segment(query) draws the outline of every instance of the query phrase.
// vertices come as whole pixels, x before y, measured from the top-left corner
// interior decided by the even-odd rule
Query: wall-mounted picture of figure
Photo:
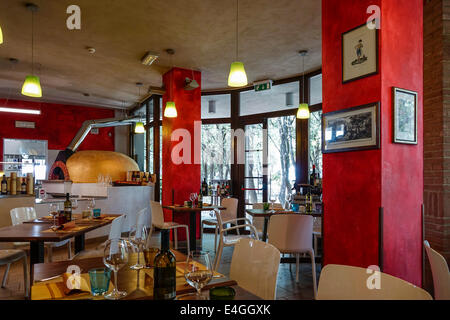
[[[376,29],[369,29],[366,24],[365,24],[342,34],[342,73],[343,83],[352,81],[378,73],[378,33]]]

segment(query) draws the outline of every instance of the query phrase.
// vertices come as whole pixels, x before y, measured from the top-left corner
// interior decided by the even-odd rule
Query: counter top
[[[13,198],[30,197],[35,197],[35,195],[19,194],[15,195],[0,195],[0,199]]]

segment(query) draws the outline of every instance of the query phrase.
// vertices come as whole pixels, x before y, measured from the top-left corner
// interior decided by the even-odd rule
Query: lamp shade
[[[310,113],[308,104],[304,103],[302,103],[301,105],[300,103],[297,113],[297,119],[309,119],[310,117]]]
[[[0,44],[4,43],[3,42],[3,35],[1,27],[0,28]]]
[[[228,81],[228,85],[232,87],[239,87],[246,86],[248,83],[244,65],[242,62],[234,62],[231,64],[230,71]]]
[[[175,104],[176,103],[172,101],[168,101],[166,104],[166,106],[164,112],[164,116],[169,118],[173,118],[177,117],[177,110]]]
[[[138,133],[145,133],[145,128],[143,123],[141,122],[137,122],[135,126],[135,131],[133,132]]]
[[[42,91],[39,77],[31,75],[27,75],[23,85],[21,93],[26,96],[33,97],[42,97]]]

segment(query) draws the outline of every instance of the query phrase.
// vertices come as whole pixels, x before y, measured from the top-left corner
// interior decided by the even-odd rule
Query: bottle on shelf
[[[27,186],[26,179],[24,178],[22,179],[21,188],[21,194],[26,194],[27,192]]]
[[[66,193],[66,199],[64,203],[64,213],[66,218],[66,222],[70,222],[72,219],[72,204],[70,200],[70,194],[68,193]]]
[[[206,181],[206,179],[205,177],[202,183],[201,190],[200,194],[201,193],[204,196],[206,196],[208,191],[208,185]]]
[[[6,195],[7,193],[7,188],[8,190],[7,186],[8,186],[6,175],[5,173],[3,176],[3,178],[1,182],[1,193],[2,195]]]
[[[312,168],[312,173],[310,175],[310,180],[309,178],[310,182],[309,180],[310,185],[315,186],[316,174],[315,169],[315,165],[313,165]]]
[[[170,230],[166,229],[161,231],[161,250],[155,258],[154,267],[154,281],[153,298],[156,300],[173,300],[176,296],[176,260],[174,254],[170,251],[169,244],[169,235]]]
[[[12,195],[16,195],[17,189],[17,176],[15,172],[11,172],[11,174],[10,179],[11,177],[10,184],[10,194]]]

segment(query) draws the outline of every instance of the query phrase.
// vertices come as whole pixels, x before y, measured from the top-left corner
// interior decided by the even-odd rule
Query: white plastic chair
[[[228,224],[237,225],[239,221],[249,221],[245,218],[237,218],[238,203],[238,199],[234,198],[223,198],[222,201],[221,206],[226,208],[225,210],[221,210],[221,216],[223,220],[223,224]],[[211,225],[215,227],[214,251],[216,254],[217,250],[217,243],[218,233],[219,229],[217,219],[202,219],[201,235],[201,239],[203,239],[203,225]],[[239,233],[239,229],[237,229],[238,235]]]
[[[6,265],[6,269],[3,278],[1,287],[5,289],[8,274],[10,269],[11,264],[17,261],[22,260],[23,264],[24,282],[24,291],[25,297],[29,297],[29,281],[28,277],[29,273],[28,269],[27,256],[26,251],[22,250],[11,249],[13,250],[6,249],[8,250],[0,250],[0,265]]]
[[[446,261],[444,257],[436,251],[430,247],[429,243],[425,239],[424,244],[430,264],[433,278],[434,290],[434,298],[437,300],[450,300],[450,275],[448,266]]]
[[[287,215],[275,215],[271,217],[268,230],[270,235],[269,239],[269,243],[273,245],[282,253],[286,253],[295,254],[296,258],[296,282],[299,282],[299,259],[301,253],[308,253],[311,259],[312,275],[314,295],[315,298],[317,292],[316,275],[315,256],[312,242],[313,222],[313,217],[305,215],[285,214]]]
[[[364,268],[344,265],[329,264],[324,267],[321,272],[316,300],[433,300],[428,292],[406,281],[378,271],[369,270],[373,273],[368,273],[368,269]],[[379,277],[379,289],[375,286],[377,281],[372,281],[374,277]]]
[[[237,281],[239,286],[261,298],[267,300],[276,300],[276,294],[277,278],[280,261],[280,253],[278,249],[267,243],[258,240],[243,238],[238,241],[235,246],[232,258],[230,272],[230,279]]]
[[[85,258],[96,257],[102,257],[104,253],[104,248],[107,241],[113,239],[117,239],[121,238],[122,230],[124,221],[126,217],[125,215],[121,215],[113,220],[111,224],[111,228],[109,233],[108,240],[105,241],[97,246],[95,249],[91,250],[85,250],[80,252],[74,256],[72,260],[77,260]]]
[[[177,228],[185,228],[186,232],[186,236],[187,250],[188,254],[190,252],[189,237],[189,229],[188,225],[185,225],[174,222],[164,222],[164,215],[162,207],[160,203],[155,201],[150,201],[151,210],[152,216],[152,230],[154,226],[155,227],[165,230],[173,230],[175,245],[175,249],[178,249]],[[148,236],[148,241],[150,241],[151,236]],[[151,235],[152,231],[151,229],[150,235]]]
[[[11,221],[13,225],[17,225],[21,224],[26,221],[37,219],[37,215],[34,207],[21,207],[19,208],[14,208],[10,210]],[[67,239],[59,242],[45,242],[44,246],[47,248],[48,256],[47,261],[52,263],[53,248],[62,246],[67,245],[68,253],[68,259],[70,260],[72,256],[71,239]],[[28,245],[28,243],[15,242],[14,245]]]
[[[214,265],[214,270],[218,271],[218,268],[222,254],[223,248],[230,246],[235,246],[238,241],[243,238],[254,238],[259,241],[259,239],[256,228],[253,226],[249,220],[244,218],[247,223],[226,228],[224,228],[224,223],[221,214],[220,210],[214,210],[218,222],[219,236],[219,244],[216,255]],[[227,235],[227,232],[233,230],[238,230],[241,228],[245,228],[250,227],[250,235],[239,235],[241,234],[233,235]]]

